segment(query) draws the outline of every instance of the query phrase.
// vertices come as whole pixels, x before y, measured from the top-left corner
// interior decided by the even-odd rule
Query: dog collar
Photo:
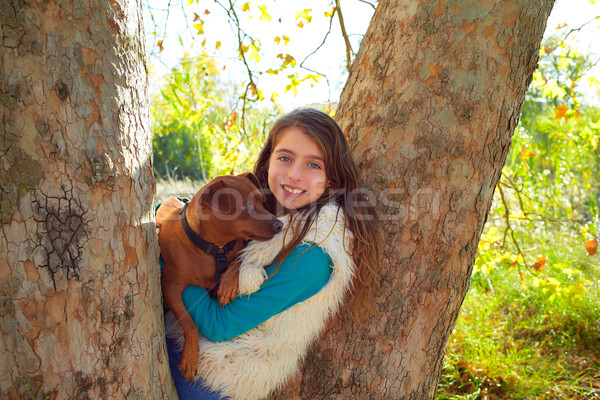
[[[209,290],[209,295],[213,298],[217,298],[217,291],[220,284],[222,274],[225,272],[229,264],[226,254],[233,250],[237,241],[237,239],[232,240],[223,246],[218,246],[205,240],[192,230],[188,223],[185,216],[187,207],[189,203],[186,203],[180,212],[182,224],[184,231],[193,244],[205,253],[214,257],[216,270],[215,273],[215,284],[212,289]]]
[[[187,222],[186,217],[186,210],[189,203],[186,203],[180,212],[182,224],[184,231],[193,244],[201,250],[206,253],[216,258],[219,254],[226,254],[231,251],[234,247],[237,239],[235,239],[222,246],[218,246],[205,240],[196,233],[191,228]]]

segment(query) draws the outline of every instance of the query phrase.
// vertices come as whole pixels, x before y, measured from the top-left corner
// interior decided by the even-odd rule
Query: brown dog
[[[218,295],[221,306],[231,301],[237,293],[240,263],[236,259],[238,252],[244,247],[244,240],[268,240],[281,230],[283,224],[263,207],[265,196],[258,191],[259,181],[252,173],[245,173],[237,176],[222,176],[216,178],[199,190],[187,205],[169,212],[160,228],[159,243],[164,265],[162,275],[162,289],[165,302],[182,326],[185,340],[179,367],[185,377],[192,381],[197,374],[199,333],[195,324],[185,308],[182,298],[183,291],[190,285],[211,289],[219,282],[219,269],[227,268],[220,278]]]

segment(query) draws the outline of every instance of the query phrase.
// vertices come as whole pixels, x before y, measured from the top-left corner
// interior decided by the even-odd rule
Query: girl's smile
[[[315,201],[323,194],[327,186],[327,179],[323,152],[317,144],[301,129],[297,127],[291,127],[282,133],[278,139],[269,159],[268,184],[276,199],[280,205],[289,210],[298,209]]]

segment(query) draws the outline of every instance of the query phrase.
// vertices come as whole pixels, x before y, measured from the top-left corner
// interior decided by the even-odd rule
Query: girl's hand
[[[157,236],[161,226],[169,212],[174,209],[182,207],[184,203],[183,203],[176,198],[171,196],[165,201],[161,204],[156,213]]]

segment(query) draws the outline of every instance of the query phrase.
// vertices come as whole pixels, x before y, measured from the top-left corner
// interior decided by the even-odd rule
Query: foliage
[[[598,235],[598,201],[600,195],[600,151],[598,140],[600,133],[600,108],[581,102],[582,96],[577,89],[579,80],[590,67],[589,57],[584,56],[555,38],[550,38],[542,48],[542,60],[523,107],[520,123],[513,138],[513,145],[508,157],[492,208],[488,226],[482,237],[475,272],[482,270],[486,272],[495,265],[518,266],[521,275],[541,273],[546,261],[570,263],[568,259],[551,259],[551,255],[533,252],[539,245],[556,240],[555,236],[559,235],[571,238],[573,246],[578,246]],[[545,90],[548,84],[561,90]],[[530,251],[524,251],[525,243]]]
[[[579,261],[570,265],[570,273],[565,273],[565,267],[551,264],[545,271],[544,279],[554,281],[554,286],[545,285],[536,286],[537,277],[531,276],[522,281],[514,269],[496,269],[488,274],[476,274],[448,347],[437,397],[441,399],[583,399],[600,398],[600,291],[597,285],[599,274],[593,260],[574,250],[571,254],[560,254]],[[571,291],[570,296],[558,295],[561,287],[576,286],[578,281],[597,282],[587,290]],[[565,246],[561,243],[550,246]]]
[[[600,151],[598,141],[600,134],[600,108],[587,104],[580,89],[585,83],[581,79],[594,63],[558,38],[550,38],[543,44],[540,63],[522,109],[522,113],[479,247],[469,292],[449,344],[437,399],[564,399],[600,398],[600,272],[597,252],[599,219],[598,200],[600,196]]]
[[[266,127],[272,118],[272,112],[268,110],[247,110],[247,118],[240,124],[237,111],[227,104],[225,100],[234,96],[232,88],[220,82],[215,60],[205,54],[194,57],[186,55],[164,80],[160,87],[160,92],[151,96],[152,106],[154,165],[156,177],[192,178],[198,181],[233,171],[247,171],[252,169],[252,163],[264,141]]]
[[[340,0],[325,2],[312,0],[298,5],[278,2],[260,3],[249,1],[221,1],[207,2],[191,0],[177,8],[175,4],[166,5],[156,0],[144,0],[144,6],[152,22],[148,27],[153,39],[149,44],[152,59],[160,58],[162,52],[171,52],[174,47],[199,47],[216,59],[226,59],[223,68],[244,79],[237,97],[236,107],[242,120],[246,115],[246,110],[261,102],[270,100],[277,108],[281,94],[288,92],[295,96],[300,87],[326,86],[330,101],[332,86],[329,75],[336,86],[342,84],[346,76],[357,45],[366,27],[361,24],[357,31],[354,23],[347,29],[345,25]],[[374,12],[376,2],[364,0],[344,3],[345,7],[365,8],[364,16]],[[335,63],[335,68],[319,63],[319,59],[331,59],[332,51],[341,57],[344,53],[346,71],[339,71],[341,64]],[[172,26],[173,21],[183,21],[187,29]],[[180,11],[184,17],[178,19],[170,14]],[[179,45],[170,39],[177,35],[179,30]],[[268,82],[277,82],[278,89],[269,86]],[[336,40],[344,45],[335,45]]]
[[[265,4],[250,2],[213,2],[187,1],[180,5],[185,19],[169,19],[170,13],[175,11],[174,4],[165,5],[153,0],[146,0],[143,5],[152,22],[149,26],[153,41],[151,45],[151,60],[160,61],[160,54],[178,46],[185,48],[201,48],[201,56],[191,56],[186,53],[177,66],[160,83],[150,82],[156,92],[152,96],[154,162],[156,177],[201,180],[220,174],[251,169],[265,138],[265,130],[275,114],[280,113],[279,98],[282,92],[295,95],[302,86],[312,86],[329,80],[325,74],[311,69],[304,64],[322,48],[330,35],[334,21],[338,21],[347,48],[346,55],[348,66],[354,53],[348,33],[343,25],[342,10],[339,0],[329,4],[314,2],[310,5],[296,8],[277,4]],[[330,25],[326,33],[321,32],[322,42],[291,54],[294,43],[322,27]],[[281,92],[273,91],[265,98],[263,79],[279,78]],[[178,28],[171,24],[177,20],[185,27],[177,45],[171,40]],[[224,82],[223,74],[231,72],[235,74],[239,86]],[[166,11],[166,17],[160,19],[159,14]],[[374,4],[360,0],[374,9]],[[326,107],[325,111],[331,112],[331,107]]]

